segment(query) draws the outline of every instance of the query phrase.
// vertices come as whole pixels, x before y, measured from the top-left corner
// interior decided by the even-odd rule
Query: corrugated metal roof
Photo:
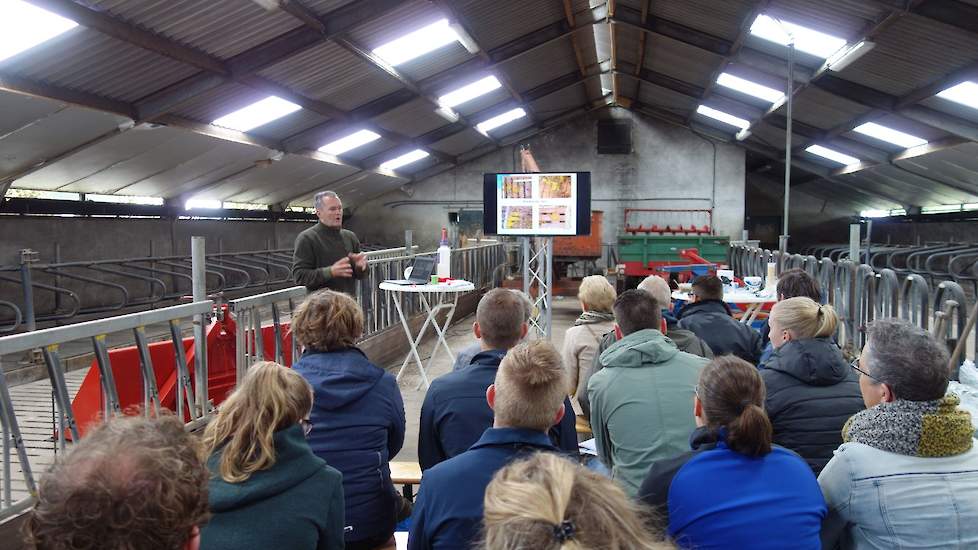
[[[419,98],[412,101],[403,106],[374,119],[377,124],[389,130],[414,137],[448,124],[449,122],[435,113],[435,107],[425,100]]]
[[[119,189],[117,193],[168,198],[176,197],[188,192],[211,184],[249,167],[253,166],[255,161],[268,158],[268,153],[265,149],[215,139],[214,147],[203,150],[196,156],[167,170],[134,182],[123,188]]]
[[[747,0],[730,0],[719,2],[708,0],[655,0],[650,2],[650,16],[681,23],[692,28],[729,40],[733,40],[737,37],[741,23],[750,11],[754,2]]]
[[[501,87],[494,91],[454,107],[454,110],[466,116],[470,115],[492,106],[511,99],[511,96],[505,87]],[[467,80],[464,84],[471,82]]]
[[[176,111],[177,115],[202,122],[209,123],[221,117],[267,97],[268,94],[240,84],[230,83],[215,88],[196,97],[182,106]]]
[[[766,14],[834,36],[850,40],[859,36],[866,26],[882,18],[888,12],[877,3],[861,0],[776,0],[765,10]]]
[[[304,0],[303,5],[321,16],[325,15],[342,7],[357,1],[358,0]]]
[[[56,85],[125,101],[134,101],[195,74],[198,70],[168,58],[119,41],[84,27],[77,28],[0,64],[0,70]]]
[[[125,20],[184,44],[190,45],[220,58],[226,59],[297,27],[302,23],[281,10],[267,11],[254,2],[247,0],[209,0],[205,2],[198,0],[97,0],[91,3],[96,8],[104,10]]]
[[[323,123],[331,119],[305,109],[301,109],[297,111],[254,129],[250,132],[257,135],[275,140],[281,140]]]
[[[666,37],[654,35],[647,38],[646,46],[645,67],[689,83],[704,87],[708,84],[713,71],[719,67],[722,60],[720,56]]]
[[[793,115],[795,119],[811,126],[825,130],[838,126],[856,118],[868,112],[870,108],[825,92],[815,87],[807,87],[804,91],[795,96],[793,107]]]
[[[449,155],[458,155],[475,148],[488,142],[485,136],[472,129],[467,129],[433,144],[432,147]]]
[[[390,76],[376,69],[334,43],[328,42],[309,49],[262,71],[260,75],[296,90],[313,98],[322,100],[340,109],[349,110],[390,93],[400,88],[400,84]]]
[[[935,182],[931,179],[915,176],[896,167],[888,165],[882,165],[850,175],[844,177],[863,182],[868,185],[875,184],[880,191],[889,191],[893,194],[901,193],[897,196],[907,197],[911,201],[906,204],[921,206],[930,206],[944,204],[953,204],[967,202],[973,198],[971,194],[953,189]]]
[[[556,0],[529,2],[522,0],[495,0],[491,1],[479,0],[453,0],[463,22],[467,24],[479,45],[488,51],[519,37],[527,35],[552,23],[566,19],[563,9],[563,3]],[[576,9],[582,9],[580,3],[575,3]]]
[[[848,80],[897,96],[901,96],[935,81],[957,69],[973,63],[978,59],[978,41],[973,34],[917,16],[911,15],[902,18],[883,32],[876,40],[877,46],[842,72],[840,76]]]
[[[440,19],[446,18],[447,14],[442,12],[428,1],[422,0],[414,0],[405,3],[391,11],[354,29],[350,34],[350,38],[356,43],[370,50],[419,29]]]
[[[578,70],[574,53],[569,38],[565,37],[538,48],[505,65],[502,69],[506,76],[521,93],[534,87],[574,71]]]
[[[971,122],[978,123],[978,109],[974,109],[936,96],[922,100],[921,105]]]
[[[642,83],[639,101],[646,104],[659,107],[673,112],[681,116],[685,116],[698,105],[698,101],[689,97],[661,87],[646,83]]]
[[[569,109],[580,106],[586,103],[585,88],[583,84],[577,84],[544,97],[532,103],[533,111],[542,119],[547,119],[560,114]]]
[[[396,146],[396,142],[381,138],[362,146],[354,149],[342,155],[342,158],[358,162],[362,160],[385,152]]]
[[[327,167],[328,173],[322,177],[315,177],[297,181],[291,181],[289,186],[269,189],[264,189],[265,194],[251,200],[257,202],[274,204],[291,199],[291,204],[298,204],[312,206],[312,195],[322,190],[333,189],[336,183],[349,176],[356,174],[355,170],[346,167],[331,165]],[[346,207],[351,205],[345,194],[339,193]],[[366,176],[370,172],[363,172],[355,177]]]
[[[460,43],[456,42],[438,49],[428,54],[407,62],[397,67],[398,71],[415,82],[417,82],[458,65],[474,57]]]
[[[218,198],[225,201],[244,202],[251,202],[272,192],[280,190],[289,193],[292,186],[314,181],[324,184],[339,178],[353,171],[353,169],[308,158],[290,155],[281,160],[262,167],[256,167],[231,178],[199,195],[203,198]]]
[[[953,148],[946,149],[926,155],[899,161],[895,164],[919,173],[925,174],[936,179],[971,189],[973,195],[978,195],[978,170],[974,169],[975,164],[974,159],[978,158],[978,143],[966,143]]]

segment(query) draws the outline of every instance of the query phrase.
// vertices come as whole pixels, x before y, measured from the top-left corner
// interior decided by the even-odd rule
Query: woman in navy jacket
[[[374,548],[387,542],[392,537],[401,500],[392,483],[388,463],[402,448],[405,432],[405,416],[402,398],[394,377],[371,362],[354,344],[363,333],[363,316],[358,304],[346,294],[328,290],[312,293],[297,309],[291,324],[297,341],[307,349],[294,367],[314,388],[314,402],[310,419],[313,425],[308,441],[314,453],[343,474],[347,531],[345,548],[354,550]]]
[[[772,445],[772,426],[763,409],[765,389],[756,367],[730,355],[715,358],[702,370],[694,399],[694,412],[697,428],[693,435],[694,450],[678,457],[654,463],[639,492],[639,498],[668,520],[668,534],[682,548],[750,548],[755,549],[820,548],[820,524],[828,511],[814,475],[806,463],[792,451]]]

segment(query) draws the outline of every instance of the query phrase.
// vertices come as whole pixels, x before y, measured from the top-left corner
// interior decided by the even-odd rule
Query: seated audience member
[[[765,409],[773,425],[774,443],[795,451],[807,461],[817,475],[832,456],[833,451],[841,444],[841,428],[853,414],[864,409],[856,373],[850,367],[832,338],[839,320],[830,305],[821,305],[806,297],[797,297],[778,302],[773,308],[770,316],[771,340],[776,352],[759,370],[767,391]]]
[[[485,494],[484,541],[478,548],[490,550],[532,549],[537,550],[556,550],[567,548],[615,550],[654,550],[674,547],[649,530],[645,512],[635,505],[614,482],[558,456],[546,453],[538,453],[527,459],[515,461],[496,473]]]
[[[757,363],[762,351],[761,338],[757,331],[733,318],[729,307],[723,300],[723,285],[720,279],[713,275],[704,275],[693,280],[689,303],[681,311],[678,324],[680,328],[690,330],[706,342],[715,355],[733,354],[753,364]]]
[[[701,549],[718,548],[749,548],[753,549],[818,548],[821,522],[826,515],[826,507],[814,475],[806,463],[793,452],[772,444],[772,427],[764,411],[765,387],[756,368],[736,357],[722,356],[711,361],[702,371],[693,404],[693,412],[698,428],[691,438],[693,451],[653,464],[642,486],[639,498],[668,520],[668,534],[680,547]]]
[[[926,331],[899,319],[877,320],[868,327],[867,342],[858,361],[859,383],[867,409],[853,416],[843,428],[843,443],[822,471],[818,479],[831,513],[822,533],[826,548],[832,548],[840,539],[846,548],[978,548],[978,451],[974,445],[971,414],[959,408],[959,397],[946,393],[949,373],[947,349]]]
[[[493,289],[482,297],[477,307],[473,331],[479,340],[482,351],[473,358],[470,365],[460,370],[443,375],[432,382],[422,405],[420,418],[418,452],[421,469],[426,470],[442,461],[460,454],[477,442],[485,430],[493,425],[493,411],[486,403],[485,396],[486,388],[492,384],[501,361],[508,350],[518,344],[527,333],[531,303],[522,292],[506,289]],[[573,410],[569,398],[566,402],[567,413],[561,423],[551,430],[551,437],[557,447],[571,453],[578,453],[578,444]]]
[[[58,459],[49,472],[40,478],[36,503],[26,522],[27,542],[39,550],[98,549],[103,550],[193,550],[199,547],[199,527],[207,518],[207,473],[196,438],[185,430],[183,423],[172,415],[154,419],[139,417],[116,417],[96,428]]]
[[[477,537],[482,516],[484,492],[494,473],[514,458],[536,450],[556,450],[547,433],[550,427],[560,422],[567,413],[565,407],[567,383],[567,375],[557,351],[548,341],[535,340],[512,348],[501,361],[493,383],[484,392],[483,397],[494,412],[493,424],[470,449],[427,470],[413,511],[409,545],[410,550],[468,548]]]
[[[310,294],[294,313],[292,328],[297,341],[306,349],[293,368],[309,382],[315,392],[310,420],[314,427],[307,439],[314,453],[343,474],[343,492],[345,501],[346,549],[375,548],[391,539],[400,509],[407,506],[392,484],[388,463],[402,448],[405,431],[405,416],[402,398],[395,377],[373,364],[355,344],[363,333],[363,315],[357,303],[346,294],[326,289]]]
[[[638,289],[650,293],[660,306],[662,316],[666,329],[666,335],[677,347],[681,351],[709,359],[714,356],[709,346],[692,332],[678,327],[676,318],[671,313],[671,290],[667,281],[661,277],[653,275],[647,277],[638,284]],[[590,407],[586,393],[587,381],[593,373],[601,369],[599,358],[601,353],[618,339],[617,333],[613,330],[604,334],[598,348],[598,352],[594,355],[593,366],[579,384],[579,402],[585,417],[590,417]]]
[[[616,296],[616,291],[603,275],[593,275],[583,279],[579,288],[578,297],[583,311],[572,327],[566,331],[563,344],[562,357],[565,366],[568,370],[570,378],[570,392],[575,411],[580,414],[579,396],[586,394],[587,380],[590,376],[602,336],[614,328],[614,316],[612,309]]]
[[[783,272],[778,279],[776,290],[777,300],[781,301],[796,297],[807,297],[818,303],[822,303],[822,293],[818,282],[804,270],[799,268],[793,268]],[[770,341],[770,320],[766,320],[760,331],[762,340],[763,350],[758,364],[764,364],[774,352],[774,348]]]
[[[679,351],[673,342],[659,331],[661,319],[660,308],[648,292],[630,289],[619,296],[614,304],[614,312],[623,337],[602,353],[600,359],[603,369],[592,376],[587,387],[591,408],[591,427],[595,437],[599,457],[630,496],[634,495],[652,462],[679,454],[688,448],[688,439],[695,426],[688,412],[694,388],[705,359]]]
[[[313,427],[308,418],[312,405],[312,388],[301,375],[276,363],[266,362],[252,366],[240,385],[221,405],[217,415],[206,428],[203,441],[211,474],[209,500],[212,517],[201,533],[201,549],[206,550],[238,550],[278,548],[320,550],[344,548],[344,502],[342,490],[342,475],[313,454],[305,438],[306,431]]]

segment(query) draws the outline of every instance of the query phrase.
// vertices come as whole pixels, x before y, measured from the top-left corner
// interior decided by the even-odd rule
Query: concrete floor
[[[418,389],[420,378],[416,364],[411,362],[399,384],[404,402],[407,426],[404,446],[399,454],[393,459],[400,461],[417,461],[417,451],[420,411],[426,392],[424,388]],[[581,313],[579,302],[575,298],[555,297],[552,319],[552,342],[560,351],[566,330],[572,326],[574,321]],[[470,330],[475,315],[471,315],[460,320],[449,329],[447,339],[450,348],[456,353],[476,340]],[[450,371],[455,357],[447,358],[442,348],[433,364],[426,372],[430,381]],[[420,347],[421,357],[426,361],[430,357],[435,339],[431,338]],[[384,366],[395,375],[402,362],[398,361]]]

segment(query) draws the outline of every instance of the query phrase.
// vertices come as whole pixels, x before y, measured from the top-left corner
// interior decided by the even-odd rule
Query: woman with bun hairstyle
[[[657,550],[675,547],[661,541],[661,536],[649,530],[647,512],[637,507],[614,481],[584,468],[554,453],[537,453],[526,459],[514,461],[496,473],[484,495],[484,540],[481,548],[488,550],[576,550],[591,549],[614,550]]]
[[[765,388],[757,369],[742,359],[729,355],[716,358],[706,365],[700,375],[693,402],[693,412],[697,428],[690,437],[693,450],[677,457],[654,463],[639,492],[639,498],[667,521],[667,533],[680,547],[701,549],[720,548],[783,549],[820,548],[820,527],[827,510],[815,476],[805,462],[794,452],[772,444],[772,426],[764,410]]]
[[[839,321],[831,305],[822,305],[807,297],[795,297],[775,303],[769,317],[770,337],[774,350],[772,357],[762,366],[760,372],[767,389],[765,408],[773,425],[774,443],[795,451],[807,461],[817,476],[842,442],[842,427],[850,417],[864,408],[857,374],[851,369],[833,338]]]

